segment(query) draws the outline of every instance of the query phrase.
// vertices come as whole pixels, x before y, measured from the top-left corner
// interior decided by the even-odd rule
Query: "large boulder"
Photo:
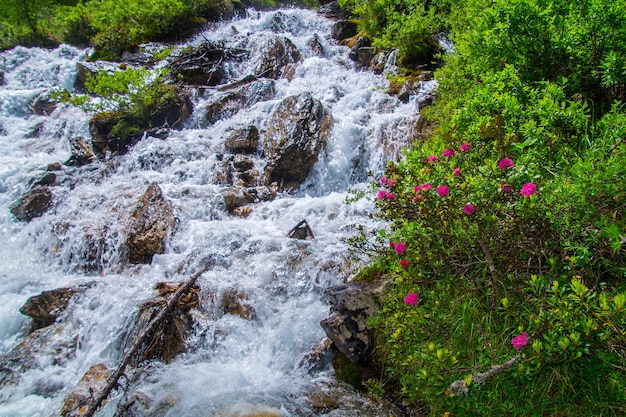
[[[354,37],[358,32],[358,27],[356,23],[348,20],[342,20],[335,22],[331,28],[331,37],[336,40],[340,41],[345,39]]]
[[[52,194],[48,186],[42,185],[36,185],[23,194],[17,201],[10,206],[10,211],[17,220],[28,222],[33,219],[42,215],[52,207]]]
[[[272,38],[265,46],[261,55],[260,61],[254,72],[258,77],[263,77],[267,78],[278,79],[284,76],[287,69],[302,60],[302,55],[295,45],[287,38]]]
[[[319,155],[325,148],[327,140],[334,123],[332,116],[319,101],[313,98],[310,93],[304,93],[297,96],[292,96],[283,100],[270,118],[264,140],[263,150],[267,163],[266,173],[270,176],[270,182],[288,183],[292,182],[301,183],[308,175],[312,167],[318,159]]]
[[[331,304],[331,316],[320,323],[326,334],[333,342],[334,346],[350,360],[357,363],[369,362],[373,346],[373,337],[367,323],[368,318],[377,314],[383,291],[389,281],[382,281],[373,285],[362,285],[358,283],[352,283],[339,285],[328,288],[325,293]]]
[[[253,77],[251,81],[235,85],[231,87],[223,89],[210,99],[206,107],[206,121],[211,124],[216,122],[221,119],[231,117],[241,110],[249,107],[259,102],[270,100],[275,97],[275,82],[272,80],[257,80]]]
[[[165,247],[164,242],[166,238],[171,232],[176,223],[174,217],[172,204],[165,199],[160,188],[156,182],[152,182],[149,186],[145,193],[139,200],[131,215],[127,226],[125,243],[128,248],[128,258],[130,262],[137,263],[149,263],[155,254],[163,253]]]

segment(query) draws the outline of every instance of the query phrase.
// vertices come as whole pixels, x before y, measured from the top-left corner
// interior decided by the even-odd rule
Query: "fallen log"
[[[180,297],[189,289],[194,285],[197,280],[209,268],[205,267],[191,277],[172,294],[167,303],[153,320],[149,324],[142,334],[141,333],[126,354],[114,373],[108,378],[106,386],[98,395],[89,406],[83,417],[92,417],[117,384],[119,379],[124,373],[126,366],[130,363],[137,352],[152,335],[156,330],[158,326],[162,323],[170,312],[177,304]]]

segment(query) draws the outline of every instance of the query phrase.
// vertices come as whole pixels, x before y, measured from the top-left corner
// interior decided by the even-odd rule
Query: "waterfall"
[[[403,102],[386,94],[386,77],[356,68],[348,57],[349,48],[337,44],[329,35],[333,22],[309,10],[292,9],[269,12],[250,12],[246,18],[215,24],[178,47],[195,46],[207,41],[222,41],[229,47],[247,51],[248,58],[227,63],[223,72],[230,83],[253,72],[268,41],[278,36],[291,40],[302,56],[289,80],[283,76],[274,81],[274,95],[213,123],[206,120],[207,104],[220,93],[218,87],[198,90],[192,96],[194,112],[182,130],[172,130],[166,140],[148,135],[122,155],[82,166],[61,166],[51,187],[53,198],[52,208],[28,222],[16,221],[9,208],[49,166],[69,160],[71,138],[89,136],[89,116],[73,106],[60,105],[46,114],[34,112],[32,103],[52,88],[74,89],[78,62],[84,61],[90,52],[63,45],[53,50],[18,47],[0,54],[4,83],[0,87],[0,342],[0,355],[7,355],[28,336],[29,319],[18,311],[28,298],[51,288],[80,287],[45,342],[34,346],[34,360],[11,381],[0,388],[0,416],[58,416],[65,397],[92,365],[102,363],[113,369],[122,357],[121,343],[141,304],[153,296],[156,282],[181,282],[204,265],[209,268],[199,279],[201,305],[191,311],[194,319],[186,350],[169,363],[150,361],[126,381],[136,401],[131,415],[160,416],[234,416],[257,410],[273,410],[283,416],[346,415],[321,411],[311,405],[312,392],[332,386],[335,377],[330,366],[312,371],[302,361],[326,336],[318,323],[330,312],[323,289],[350,279],[355,271],[345,242],[362,224],[368,231],[379,226],[370,216],[374,209],[371,198],[346,204],[349,189],[367,190],[368,174],[380,177],[387,161],[397,158],[416,115],[416,101]],[[306,92],[319,101],[335,120],[324,150],[298,191],[279,190],[275,198],[252,203],[248,217],[233,216],[225,208],[219,172],[228,153],[223,140],[237,127],[256,125],[262,144],[271,114],[285,98]],[[175,212],[176,230],[167,237],[164,250],[146,264],[124,263],[124,227],[129,212],[151,183],[156,182]],[[232,290],[244,295],[252,318],[229,313],[220,308],[220,300]],[[289,239],[287,232],[304,219],[316,237],[308,240]],[[98,415],[114,415],[125,394],[115,391]],[[260,171],[265,163],[259,151],[249,157]],[[371,416],[388,415],[372,403]],[[354,401],[366,401],[355,391]],[[321,51],[310,46],[315,38]]]

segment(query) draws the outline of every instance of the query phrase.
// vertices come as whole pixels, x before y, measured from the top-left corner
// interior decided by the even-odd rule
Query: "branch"
[[[107,398],[119,379],[124,373],[125,368],[131,361],[133,357],[143,344],[150,337],[172,309],[176,306],[177,302],[181,295],[194,285],[197,280],[203,273],[207,271],[208,267],[203,267],[200,271],[196,272],[192,277],[176,290],[170,298],[166,305],[150,323],[133,344],[116,370],[108,379],[107,384],[90,405],[84,415],[84,417],[92,417],[102,403]]]
[[[520,353],[508,361],[502,364],[494,366],[493,368],[485,372],[473,374],[470,376],[471,380],[468,384],[465,379],[457,380],[450,384],[446,392],[447,395],[467,395],[469,391],[469,385],[472,383],[479,384],[483,383],[487,379],[509,368],[522,357]]]

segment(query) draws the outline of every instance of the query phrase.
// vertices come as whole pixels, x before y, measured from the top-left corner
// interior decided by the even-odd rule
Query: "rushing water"
[[[27,190],[29,181],[51,163],[65,162],[70,155],[69,139],[78,136],[88,137],[88,115],[75,108],[60,105],[50,116],[37,116],[28,107],[34,98],[56,86],[73,90],[77,62],[86,58],[88,52],[63,45],[54,50],[15,48],[0,55],[5,79],[0,92],[0,354],[7,354],[28,335],[29,319],[17,311],[29,297],[46,290],[89,283],[88,289],[73,298],[50,342],[36,350],[36,362],[13,383],[0,388],[0,416],[57,416],[66,395],[92,365],[103,362],[113,369],[123,356],[119,345],[140,304],[156,294],[152,288],[158,281],[180,282],[209,261],[210,269],[198,279],[203,304],[197,309],[187,351],[168,364],[153,361],[131,384],[131,391],[150,399],[136,409],[153,416],[216,416],[241,415],[255,407],[269,407],[285,416],[317,415],[306,399],[317,389],[334,384],[332,368],[311,373],[301,360],[325,337],[319,323],[330,312],[322,290],[351,278],[345,239],[353,234],[358,224],[374,229],[371,200],[344,204],[349,188],[365,188],[369,171],[379,176],[388,160],[396,157],[382,143],[390,137],[402,137],[403,122],[415,116],[416,102],[403,103],[385,94],[386,78],[353,68],[347,48],[338,45],[328,36],[332,22],[308,10],[282,10],[284,36],[290,38],[304,56],[293,79],[276,81],[276,96],[211,125],[202,120],[202,107],[215,91],[208,89],[194,95],[194,115],[182,131],[173,131],[166,140],[146,137],[122,157],[77,168],[63,167],[60,184],[53,186],[54,208],[28,223],[15,221],[8,208]],[[326,150],[299,192],[279,194],[273,201],[254,204],[252,214],[245,219],[231,216],[225,210],[214,173],[218,166],[216,155],[225,153],[224,138],[233,126],[256,124],[262,134],[272,111],[283,98],[307,91],[323,103],[336,120]],[[167,239],[165,253],[155,256],[150,265],[132,266],[120,264],[121,234],[128,211],[154,180],[176,209],[177,231]],[[188,42],[196,45],[205,39],[226,41],[228,46],[250,50],[251,60],[229,65],[226,75],[233,81],[251,72],[264,41],[276,35],[275,12],[253,13],[247,18],[217,25]],[[257,316],[253,321],[221,312],[215,302],[230,287],[245,293]],[[288,231],[305,218],[316,238],[304,241],[287,238]],[[98,242],[98,273],[85,272],[83,254],[88,253],[94,241]],[[113,415],[122,395],[114,393],[99,415]],[[317,55],[307,43],[316,33],[323,47],[323,56]]]

